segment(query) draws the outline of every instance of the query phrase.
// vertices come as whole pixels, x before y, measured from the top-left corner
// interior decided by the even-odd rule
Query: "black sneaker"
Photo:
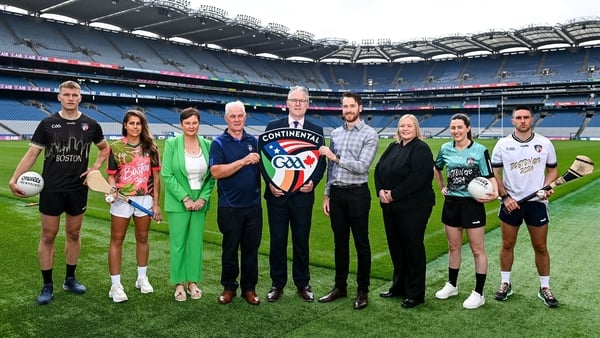
[[[552,292],[549,287],[540,288],[540,289],[538,293],[538,298],[547,306],[551,308],[553,308],[558,307],[559,303],[557,299],[554,297]]]
[[[70,291],[77,294],[82,294],[86,292],[86,287],[80,283],[74,278],[76,277],[66,277],[64,282],[63,285],[63,290]]]
[[[504,301],[508,299],[508,297],[512,295],[513,294],[512,287],[511,283],[509,283],[503,282],[500,286],[498,290],[495,294],[495,299],[500,301]]]
[[[45,283],[42,288],[40,294],[37,298],[37,303],[41,305],[48,304],[52,301],[53,295],[53,284],[51,283]]]

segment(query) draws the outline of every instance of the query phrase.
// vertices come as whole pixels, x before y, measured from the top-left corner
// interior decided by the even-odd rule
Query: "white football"
[[[39,173],[32,171],[28,171],[19,176],[17,183],[18,187],[29,197],[39,194],[42,190],[44,186],[44,181],[42,177]]]
[[[491,181],[484,177],[476,177],[469,182],[468,187],[468,191],[473,198],[478,199],[484,199],[488,198],[488,193],[493,193],[493,187]]]

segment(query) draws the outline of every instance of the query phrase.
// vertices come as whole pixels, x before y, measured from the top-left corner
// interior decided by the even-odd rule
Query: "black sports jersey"
[[[39,147],[45,149],[45,157],[42,175],[44,179],[44,190],[50,192],[76,191],[83,188],[83,182],[85,178],[79,176],[88,169],[90,148],[92,143],[98,144],[104,140],[102,128],[96,121],[83,114],[77,120],[68,120],[61,117],[58,112],[40,121],[33,135],[30,146]]]

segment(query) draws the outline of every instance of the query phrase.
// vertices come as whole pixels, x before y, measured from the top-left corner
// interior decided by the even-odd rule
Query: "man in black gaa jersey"
[[[39,210],[41,214],[41,234],[38,249],[38,253],[43,282],[42,290],[37,299],[38,304],[49,304],[53,297],[53,283],[52,272],[54,260],[55,242],[59,227],[61,214],[66,213],[65,231],[66,235],[65,251],[66,257],[66,275],[62,288],[77,294],[85,293],[86,288],[75,279],[75,271],[80,251],[80,232],[84,213],[87,207],[87,187],[83,184],[85,177],[90,170],[99,168],[108,156],[109,148],[100,125],[94,120],[80,112],[78,107],[81,100],[80,85],[73,81],[66,81],[59,86],[58,100],[61,104],[61,110],[41,121],[34,132],[29,148],[17,166],[9,182],[10,189],[16,197],[27,197],[16,184],[19,175],[31,169],[40,154],[44,151],[43,176],[45,184],[39,199]],[[92,167],[88,169],[90,149],[93,142],[99,149],[97,158]]]

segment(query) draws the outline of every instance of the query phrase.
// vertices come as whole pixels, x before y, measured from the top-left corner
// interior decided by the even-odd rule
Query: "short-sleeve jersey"
[[[448,195],[459,197],[471,197],[467,189],[469,182],[476,177],[493,177],[493,173],[488,150],[482,145],[476,142],[472,141],[468,147],[460,150],[455,147],[454,141],[450,141],[442,145],[435,161],[435,167],[441,171],[446,166],[446,170]]]
[[[45,151],[45,156],[42,175],[44,179],[44,190],[48,192],[55,192],[76,191],[82,189],[87,189],[83,184],[85,177],[79,177],[88,167],[91,145],[101,143],[104,139],[102,128],[96,121],[83,114],[77,120],[68,120],[61,117],[58,112],[40,121],[31,140],[30,146],[41,148]]]
[[[546,168],[555,168],[557,165],[557,159],[554,147],[550,140],[539,134],[533,133],[529,139],[523,141],[519,140],[512,134],[502,138],[496,143],[492,153],[492,167],[497,168],[503,168],[503,177],[502,181],[507,191],[514,199],[519,200],[534,192],[544,186],[545,174]]]
[[[143,152],[141,144],[133,145],[127,143],[127,138],[123,138],[110,144],[110,155],[108,159],[107,169],[107,173],[111,175],[115,175],[115,180],[116,186],[123,195],[130,196],[135,196],[152,195],[154,187],[153,172],[160,170],[160,164],[158,160],[152,161],[151,154],[147,152]]]
[[[260,175],[258,165],[245,165],[231,176],[217,180],[218,202],[218,207],[228,207],[239,208],[252,207],[260,205]],[[252,152],[257,152],[257,139],[244,131],[243,135],[241,139],[237,139],[233,137],[226,131],[213,140],[210,149],[209,166],[224,164],[228,164],[243,158]]]

